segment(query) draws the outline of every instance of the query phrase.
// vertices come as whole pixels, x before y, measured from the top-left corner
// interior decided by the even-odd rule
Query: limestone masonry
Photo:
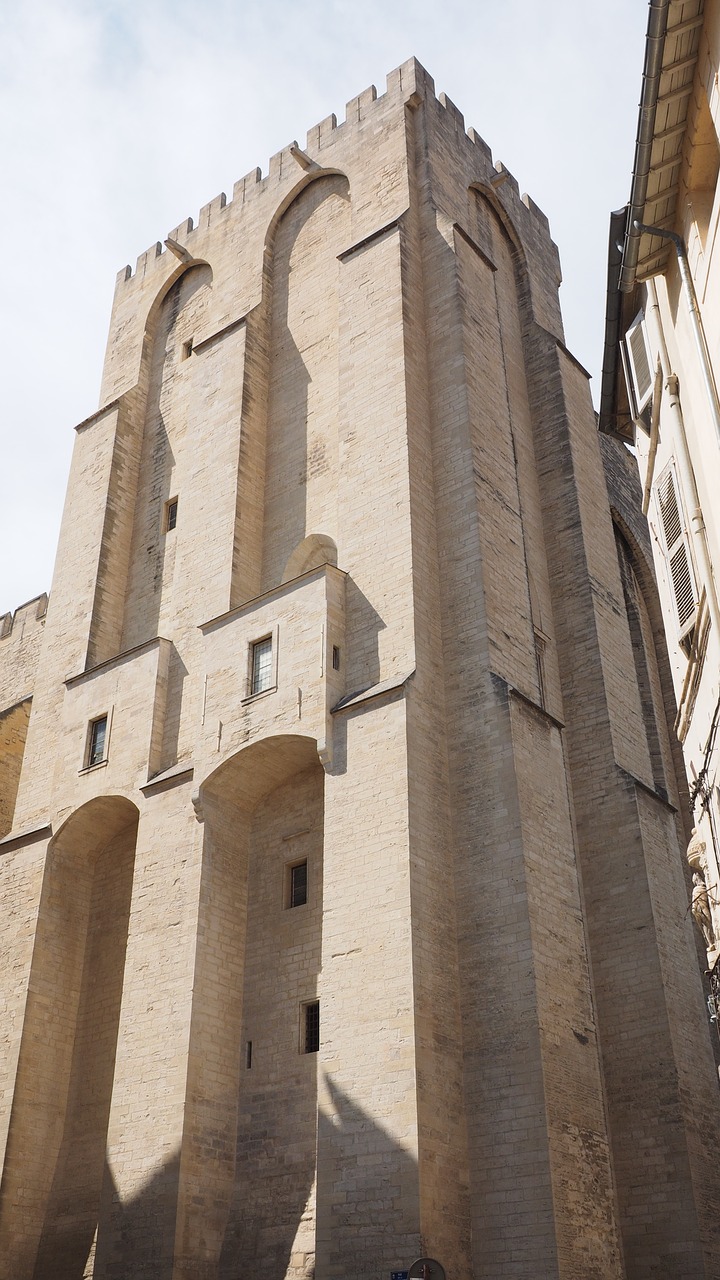
[[[559,260],[544,217],[414,59],[390,74],[385,95],[368,90],[271,161],[200,211],[118,276],[99,411],[79,426],[51,600],[32,601],[1,627],[0,1034],[0,1274],[4,1280],[385,1280],[422,1257],[438,1259],[449,1280],[696,1280],[720,1276],[719,1090],[683,873],[688,800],[672,724],[672,685],[632,467],[615,441],[598,441],[586,374],[564,345],[558,300]]]

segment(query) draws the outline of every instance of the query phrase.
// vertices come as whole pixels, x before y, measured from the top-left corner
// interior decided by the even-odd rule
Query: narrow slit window
[[[337,645],[333,645],[332,650],[332,666],[334,670],[338,671],[340,668],[340,649]]]
[[[105,715],[91,722],[89,730],[88,744],[87,767],[91,767],[106,760],[107,722],[107,716]]]
[[[272,687],[273,667],[272,656],[272,637],[267,637],[252,644],[251,681],[250,691],[252,695],[260,693]]]
[[[252,1068],[252,1064],[253,1044],[252,1040],[247,1040],[246,1042],[245,1065],[248,1070]]]
[[[319,1002],[315,1001],[304,1005],[303,1010],[304,1023],[303,1028],[303,1052],[307,1054],[318,1052],[320,1043],[319,1028]]]
[[[307,904],[307,859],[294,865],[289,868],[289,882],[288,907],[293,908]]]
[[[165,531],[169,532],[175,529],[177,524],[178,504],[178,498],[176,497],[166,502],[165,515]]]
[[[190,338],[182,344],[182,360],[188,359],[192,355],[193,349],[193,338]]]

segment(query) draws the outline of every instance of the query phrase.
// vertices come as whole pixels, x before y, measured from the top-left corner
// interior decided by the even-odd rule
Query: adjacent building
[[[0,840],[0,1269],[5,1280],[360,1280],[387,1280],[422,1257],[438,1260],[450,1280],[699,1280],[720,1274],[719,1116],[717,1080],[683,872],[687,806],[671,721],[672,686],[629,456],[597,435],[586,374],[565,346],[558,300],[559,260],[545,217],[414,59],[390,74],[384,95],[371,88],[295,143],[177,228],[118,277],[99,410],[80,425],[48,614],[33,604],[4,624],[0,653],[22,676],[2,684],[8,709],[31,706],[26,739],[18,716]]]
[[[682,744],[690,783],[694,830],[686,852],[693,874],[692,911],[703,936],[713,990],[710,1015],[717,1021],[720,969],[720,807],[718,789],[720,706],[720,613],[717,578],[720,567],[720,245],[718,237],[720,9],[713,1],[665,2],[651,6],[632,187],[628,208],[612,215],[601,429],[634,444],[643,490],[643,509],[648,517],[677,700],[676,733]]]

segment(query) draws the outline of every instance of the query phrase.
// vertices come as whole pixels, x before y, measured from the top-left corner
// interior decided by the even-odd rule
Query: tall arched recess
[[[320,528],[337,541],[337,514],[339,306],[340,253],[350,245],[350,205],[347,180],[338,174],[318,178],[302,190],[280,218],[271,238],[267,437],[262,564],[262,590],[278,585],[291,552],[307,535]]]
[[[75,1280],[91,1271],[94,1241],[101,1208],[107,1133],[112,1092],[137,835],[138,809],[119,795],[91,800],[67,820],[49,847],[39,911],[28,1002],[2,1192],[3,1199],[24,1203],[25,1236],[4,1242],[0,1226],[0,1253],[12,1260],[8,1273],[22,1280]]]
[[[536,635],[553,615],[534,447],[526,342],[529,280],[525,257],[516,234],[491,193],[471,188],[468,194],[468,226],[471,237],[456,235],[455,246],[465,323],[463,334],[465,367],[468,385],[469,422],[477,503],[480,511],[484,589],[487,605],[490,668],[538,702],[557,696],[556,681],[550,669],[542,679],[536,655]]]
[[[202,326],[212,284],[212,269],[206,264],[200,263],[187,269],[173,284],[157,307],[147,359],[147,385],[121,647],[124,651],[159,634],[170,634],[178,606],[172,594],[177,561],[189,556],[194,549],[190,540],[186,513],[196,481],[198,422],[207,422],[202,410],[204,388],[197,385],[196,361],[192,359],[194,339]],[[174,513],[170,513],[168,503],[178,500]]]
[[[613,512],[613,525],[637,681],[654,787],[680,809],[672,741],[668,729],[674,710],[671,688],[662,673],[663,657],[667,663],[666,653],[658,652],[658,641],[664,650],[664,636],[656,620],[659,609],[652,571],[634,542],[632,535],[617,512]]]
[[[204,824],[203,876],[194,991],[186,1128],[180,1172],[181,1191],[177,1233],[179,1256],[189,1271],[197,1260],[193,1251],[198,1238],[203,1240],[203,1257],[218,1266],[218,1280],[230,1280],[247,1270],[257,1280],[295,1275],[290,1255],[315,1255],[314,1209],[318,1055],[305,1044],[305,1010],[317,1001],[321,957],[324,778],[314,739],[286,734],[256,742],[229,758],[202,786],[196,803]]]

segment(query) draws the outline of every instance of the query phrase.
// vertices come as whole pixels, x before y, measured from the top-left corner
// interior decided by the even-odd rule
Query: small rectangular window
[[[252,644],[252,653],[250,691],[253,695],[264,691],[272,687],[273,674],[272,649],[272,637],[269,636]]]
[[[245,1061],[246,1069],[251,1069],[252,1065],[252,1055],[253,1047],[252,1040],[246,1040],[246,1046]]]
[[[178,498],[176,497],[166,502],[165,513],[165,531],[170,532],[176,528],[178,507]]]
[[[182,345],[182,359],[184,360],[190,357],[192,353],[193,349],[193,339],[192,337],[186,341]]]
[[[107,716],[105,715],[91,722],[89,730],[87,761],[87,767],[91,767],[105,760],[106,756]]]
[[[333,645],[332,650],[332,666],[334,670],[338,671],[340,668],[340,651],[339,646]]]
[[[318,1053],[320,1044],[319,1029],[319,1001],[314,1001],[303,1006],[303,1053]]]
[[[301,862],[289,867],[289,881],[287,899],[288,908],[298,907],[307,904],[307,859]]]

